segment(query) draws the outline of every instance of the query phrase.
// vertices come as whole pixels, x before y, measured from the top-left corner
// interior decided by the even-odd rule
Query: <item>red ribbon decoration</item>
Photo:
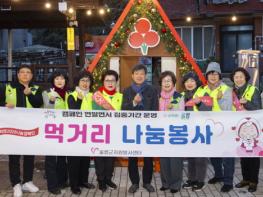
[[[201,102],[205,104],[207,106],[211,107],[213,105],[213,101],[211,97],[209,96],[202,96],[204,97],[200,97]],[[196,105],[196,99],[192,99],[190,100],[184,104],[186,105],[184,106],[190,107],[194,107],[192,106]]]
[[[30,130],[25,130],[13,128],[0,128],[0,135],[13,135],[23,137],[33,137],[38,135],[39,133],[39,128],[37,128]]]

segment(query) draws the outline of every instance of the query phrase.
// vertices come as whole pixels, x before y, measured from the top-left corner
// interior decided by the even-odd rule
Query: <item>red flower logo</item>
[[[141,47],[141,51],[143,55],[147,55],[148,53],[148,48],[150,47],[152,48],[158,45],[160,41],[160,37],[156,31],[152,30],[152,26],[149,20],[145,18],[139,18],[134,26],[135,30],[135,31],[131,33],[130,34],[128,40],[129,46],[136,49]]]

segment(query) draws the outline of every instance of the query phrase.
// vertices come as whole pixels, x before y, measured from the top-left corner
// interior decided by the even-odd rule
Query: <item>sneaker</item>
[[[226,185],[224,184],[221,189],[221,192],[228,192],[233,189],[233,186],[231,185]]]
[[[109,180],[105,182],[106,184],[107,185],[112,188],[115,189],[117,188],[117,185],[113,182],[110,180]]]
[[[198,182],[194,184],[192,188],[193,191],[201,191],[205,186],[204,182]]]
[[[237,188],[242,188],[249,185],[249,181],[248,181],[243,180],[234,186]]]
[[[182,188],[187,189],[189,189],[193,187],[194,183],[193,181],[189,180],[188,180],[183,184]]]
[[[129,193],[134,193],[139,189],[139,185],[137,184],[132,184],[128,190]]]
[[[219,182],[221,182],[221,178],[214,177],[207,182],[210,184],[215,184]]]
[[[248,192],[252,192],[251,193],[256,191],[257,189],[257,184],[255,183],[249,183]]]
[[[13,196],[16,197],[22,197],[23,195],[21,184],[16,184],[13,188]]]
[[[144,188],[150,193],[151,192],[155,192],[155,190],[153,186],[149,183],[147,184],[143,184],[143,188]]]
[[[38,192],[39,190],[39,188],[34,185],[32,181],[31,181],[24,183],[22,186],[22,190],[25,191],[32,193]]]

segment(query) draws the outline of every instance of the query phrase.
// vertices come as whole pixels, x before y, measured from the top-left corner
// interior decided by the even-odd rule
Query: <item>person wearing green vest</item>
[[[248,83],[250,79],[250,75],[246,69],[239,67],[233,71],[231,75],[231,79],[234,83],[233,94],[233,102],[237,110],[236,111],[257,110],[261,109],[261,99],[259,90],[254,86]],[[243,179],[242,181],[235,185],[236,188],[240,188],[248,186],[248,192],[255,192],[257,189],[258,179],[260,164],[260,157],[250,157],[248,158],[241,158],[241,168]],[[253,154],[253,150],[249,151],[246,151],[246,155]]]
[[[84,110],[92,110],[92,95],[93,95],[90,90],[91,90],[93,83],[93,79],[92,74],[86,71],[81,71],[75,80],[75,84],[76,86],[74,91],[70,93],[67,100],[69,109]],[[95,187],[92,183],[88,183],[88,179],[90,163],[90,157],[82,156],[68,156],[68,162],[69,178],[71,190],[73,194],[81,195],[81,191],[80,187],[84,187],[88,189],[94,189]]]
[[[30,66],[23,65],[18,68],[17,75],[17,81],[6,85],[4,88],[4,94],[5,106],[9,108],[20,107],[24,108],[40,108],[43,104],[42,95],[41,96],[42,91],[40,88],[32,83],[33,75],[32,71]],[[21,186],[20,173],[20,155],[9,155],[9,174],[14,193],[13,192],[14,197],[20,197],[23,195],[23,191],[31,192],[33,193],[38,191],[40,189],[34,185],[32,181],[33,177],[34,165],[34,156],[30,155],[24,155],[23,158],[24,162],[23,171],[23,181]],[[27,110],[25,109],[25,114]]]
[[[169,71],[165,71],[161,73],[160,81],[161,89],[161,91],[159,101],[159,111],[183,111],[184,109],[184,100],[182,94],[179,93],[175,91],[176,78],[173,72]],[[183,158],[177,157],[160,157],[160,170],[162,186],[160,189],[162,191],[168,190],[169,188],[171,193],[176,193],[180,191],[182,182],[183,168]]]
[[[93,110],[119,110],[121,109],[122,101],[122,94],[120,93],[116,90],[119,77],[117,72],[113,70],[107,70],[107,71],[103,73],[101,82],[103,83],[103,86],[99,88],[99,90],[94,93],[93,98]],[[95,157],[95,168],[98,181],[99,185],[99,189],[103,192],[106,191],[107,187],[108,186],[114,189],[118,188],[117,187],[117,186],[112,180],[113,173],[114,169],[114,161],[115,161],[114,157]]]
[[[202,190],[205,186],[205,181],[207,169],[208,162],[208,158],[200,157],[193,157],[191,158],[187,158],[188,163],[187,168],[188,166],[188,180],[184,183],[182,187],[185,189],[191,189],[194,191],[198,191]],[[187,73],[182,77],[183,88],[184,86],[184,91],[182,94],[184,95],[185,107],[184,111],[194,111],[195,101],[193,97],[198,88],[199,86],[200,88],[201,83],[198,77],[194,72],[191,71]]]
[[[51,88],[47,90],[42,93],[44,104],[44,108],[53,109],[67,109],[67,103],[66,105],[67,95],[68,97],[67,89],[68,77],[66,73],[62,71],[57,70],[55,71],[54,71],[50,77],[51,87]],[[45,159],[45,169],[47,181],[47,187],[49,192],[56,195],[61,193],[61,189],[67,187],[67,171],[66,156],[46,156]]]
[[[206,72],[207,85],[198,88],[194,96],[198,104],[194,108],[195,111],[230,111],[233,109],[232,100],[232,89],[222,82],[221,78],[222,80],[220,65],[216,62],[209,62]],[[233,189],[233,180],[235,160],[234,158],[210,158],[213,167],[215,172],[215,176],[207,182],[210,184],[214,184],[221,181],[224,183],[221,189],[221,192],[228,192]],[[201,99],[205,97],[207,99]]]

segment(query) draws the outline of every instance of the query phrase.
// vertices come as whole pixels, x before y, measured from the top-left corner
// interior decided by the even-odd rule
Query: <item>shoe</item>
[[[150,193],[151,192],[155,192],[155,190],[153,186],[149,183],[147,184],[143,184],[143,188],[144,188]]]
[[[170,192],[172,193],[176,193],[180,191],[176,189],[175,189],[171,189]]]
[[[57,195],[61,194],[61,190],[58,188],[54,188],[56,189],[48,190],[51,194]]]
[[[62,189],[66,189],[65,188],[69,187],[69,184],[66,182],[60,185],[61,190]]]
[[[226,185],[224,184],[221,189],[221,192],[228,192],[233,189],[233,186],[231,185]]]
[[[139,188],[139,184],[132,184],[128,190],[129,193],[135,193]]]
[[[23,195],[21,184],[19,183],[20,184],[16,184],[13,188],[13,196],[16,197],[22,197]]]
[[[162,186],[160,189],[160,191],[164,191],[170,189]]]
[[[249,181],[248,181],[243,180],[234,186],[237,188],[242,188],[249,185]]]
[[[207,182],[210,184],[215,184],[219,182],[221,182],[221,178],[214,177]]]
[[[73,187],[75,188],[71,188],[72,193],[78,195],[82,194],[81,193],[81,191],[79,187]]]
[[[32,181],[31,181],[24,183],[22,186],[22,190],[25,191],[32,193],[35,193],[39,191],[39,188],[34,185]]]
[[[205,186],[204,182],[198,182],[194,184],[192,188],[193,191],[201,191]]]
[[[103,181],[99,181],[99,190],[102,190],[100,191],[105,192],[107,189],[106,183]]]
[[[106,182],[105,180],[106,185],[107,185],[112,188],[115,189],[117,188],[117,185],[113,182],[111,180],[107,180]]]
[[[249,183],[248,192],[252,192],[251,193],[256,191],[257,189],[257,184],[255,183]]]
[[[195,182],[190,180],[187,180],[182,186],[182,188],[187,189],[188,189],[192,188]]]
[[[91,183],[87,183],[89,182],[80,184],[80,187],[84,187],[88,189],[94,189],[95,187],[96,186]]]

